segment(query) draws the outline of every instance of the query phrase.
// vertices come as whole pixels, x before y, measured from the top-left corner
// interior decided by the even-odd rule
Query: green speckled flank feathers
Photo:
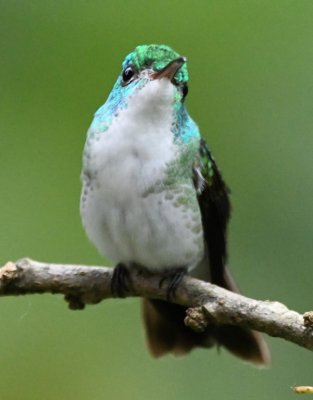
[[[168,163],[166,171],[166,178],[163,185],[167,186],[176,185],[182,183],[189,183],[192,178],[192,166],[198,150],[199,144],[199,140],[194,140],[187,144],[180,144],[180,154],[178,158]]]
[[[123,63],[123,69],[129,64],[131,64],[139,71],[150,66],[153,70],[158,71],[165,67],[168,63],[181,56],[181,55],[176,52],[169,47],[170,46],[162,45],[150,44],[152,45],[141,45],[136,47],[134,51],[127,56]],[[186,63],[179,69],[179,70],[174,78],[180,83],[184,83],[188,81],[188,73]]]

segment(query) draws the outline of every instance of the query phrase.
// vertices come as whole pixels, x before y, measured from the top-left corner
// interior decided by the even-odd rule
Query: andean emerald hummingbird
[[[185,101],[188,90],[188,75],[186,59],[165,45],[141,45],[126,57],[122,65],[122,70],[106,102],[96,113],[88,132],[83,157],[81,208],[82,221],[88,236],[101,253],[117,264],[113,275],[112,290],[123,296],[123,277],[129,268],[136,267],[163,274],[170,278],[168,294],[173,295],[182,275],[190,272],[195,276],[233,291],[237,290],[226,266],[226,232],[230,211],[228,190],[222,178],[215,161],[205,142],[201,137],[198,127],[186,110]],[[185,308],[167,301],[143,299],[143,314],[149,348],[155,357],[170,352],[183,355],[195,347],[210,347],[215,344],[223,346],[239,357],[257,364],[269,363],[269,352],[261,334],[247,329],[228,325],[211,324],[205,332],[197,333],[184,325]]]

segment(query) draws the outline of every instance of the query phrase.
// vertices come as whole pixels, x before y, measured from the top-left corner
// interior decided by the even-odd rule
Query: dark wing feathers
[[[229,190],[223,180],[220,172],[215,161],[208,148],[205,141],[201,138],[199,150],[199,156],[193,168],[194,176],[193,174],[194,183],[197,193],[199,206],[201,211],[204,236],[208,254],[211,282],[227,289],[238,292],[236,285],[226,265],[227,259],[227,226],[231,209],[229,197]],[[214,331],[214,335],[218,343],[224,346],[231,352],[245,360],[258,364],[268,364],[270,361],[270,354],[266,343],[260,333],[236,326],[226,325],[217,325]]]
[[[230,209],[229,190],[223,180],[216,163],[207,146],[205,141],[201,138],[199,150],[199,156],[193,168],[194,173],[193,177],[195,186],[197,193],[199,206],[201,211],[205,242],[207,247],[209,260],[211,281],[216,284],[225,287],[224,269],[227,258],[227,226],[230,215]]]

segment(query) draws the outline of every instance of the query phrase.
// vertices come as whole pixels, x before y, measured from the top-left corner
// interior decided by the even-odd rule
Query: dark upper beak
[[[151,75],[152,79],[159,79],[166,78],[172,81],[176,73],[182,66],[187,60],[186,57],[180,57],[178,58],[173,60],[167,64],[164,68],[159,71],[153,72]]]

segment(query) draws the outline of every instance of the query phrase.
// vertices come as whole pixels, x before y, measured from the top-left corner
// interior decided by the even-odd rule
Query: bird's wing
[[[226,265],[227,257],[227,225],[230,215],[230,208],[229,191],[223,180],[220,172],[213,157],[210,152],[204,140],[202,139],[199,147],[198,158],[194,164],[193,169],[193,175],[194,185],[197,192],[198,201],[201,212],[204,235],[207,254],[202,263],[209,273],[202,275],[201,279],[205,279],[209,280],[213,283],[230,290],[238,292],[236,285]],[[248,361],[258,364],[270,364],[270,353],[266,343],[261,333],[250,330],[246,328],[228,325],[216,325],[212,332],[219,344],[224,346],[230,351],[236,355]],[[209,269],[207,264],[209,260]]]
[[[201,139],[199,147],[198,156],[193,166],[193,180],[197,195],[199,205],[201,212],[204,236],[210,267],[210,281],[218,285],[234,290],[228,279],[225,270],[225,266],[227,258],[227,226],[230,215],[230,209],[229,190],[222,178],[221,174],[213,157],[204,139]]]

